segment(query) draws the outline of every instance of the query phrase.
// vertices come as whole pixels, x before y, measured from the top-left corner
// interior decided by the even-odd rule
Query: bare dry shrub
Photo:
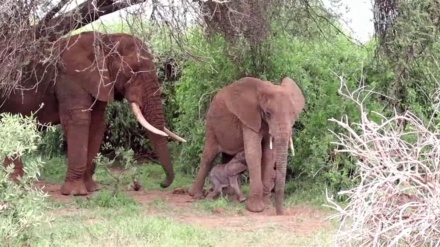
[[[365,101],[373,92],[362,87],[350,93],[342,77],[339,93],[355,103],[359,108],[361,119],[359,123],[351,123],[345,116],[341,120],[329,119],[341,127],[345,133],[332,133],[337,137],[338,152],[346,153],[358,159],[357,175],[360,182],[358,186],[345,191],[340,191],[339,195],[348,196],[348,204],[340,205],[327,195],[328,206],[338,211],[333,217],[340,219],[340,225],[336,240],[338,246],[440,246],[440,137],[438,131],[433,131],[416,116],[409,112],[400,115],[396,113],[389,119],[377,112],[369,113],[365,106]],[[407,121],[406,128],[401,127],[400,121]],[[380,121],[374,121],[368,114],[372,114]]]
[[[52,52],[51,45],[47,40],[41,39],[39,40],[35,38],[34,26],[32,26],[32,19],[37,18],[37,11],[35,8],[36,1],[23,1],[5,0],[0,3],[0,24],[2,28],[0,32],[0,89],[2,96],[8,95],[13,89],[28,90],[34,87],[37,83],[41,81],[47,70],[57,62],[55,56],[51,56]]]

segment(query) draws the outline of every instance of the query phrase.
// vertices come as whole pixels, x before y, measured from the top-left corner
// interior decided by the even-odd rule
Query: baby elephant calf
[[[247,168],[244,152],[240,152],[231,160],[227,163],[223,164],[219,164],[213,167],[209,175],[209,179],[212,185],[211,192],[207,196],[207,198],[214,198],[222,193],[223,188],[232,187],[237,196],[239,201],[242,202],[246,200],[246,198],[242,192],[239,184],[238,179],[241,173],[245,171]]]

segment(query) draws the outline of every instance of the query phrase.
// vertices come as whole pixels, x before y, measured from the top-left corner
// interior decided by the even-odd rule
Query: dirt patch
[[[228,229],[230,230],[244,232],[252,232],[270,228],[279,230],[282,229],[288,232],[291,232],[303,236],[309,236],[320,230],[327,229],[331,229],[331,225],[327,222],[324,222],[323,219],[314,218],[310,218],[305,215],[303,215],[300,219],[295,216],[286,215],[282,216],[269,217],[266,215],[245,215],[243,216],[211,216],[200,218],[202,217],[180,217],[178,220],[185,223],[190,223],[210,228]]]
[[[52,183],[45,181],[38,181],[34,183],[34,186],[41,189],[43,191],[47,193],[50,197],[52,199],[55,201],[62,202],[69,202],[73,201],[74,197],[70,196],[66,196],[61,194],[60,191],[61,184]]]
[[[125,192],[132,197],[136,202],[144,204],[148,204],[154,201],[159,200],[166,202],[166,203],[175,207],[187,207],[191,205],[194,201],[190,196],[185,193],[176,193],[174,189],[174,191],[160,191],[154,190],[149,191],[141,190],[137,191],[129,190]]]
[[[226,229],[243,232],[251,232],[270,228],[275,229],[283,229],[283,230],[304,236],[309,236],[320,230],[331,229],[333,226],[326,219],[328,214],[319,209],[315,209],[309,206],[296,206],[285,209],[285,214],[277,217],[274,208],[267,209],[260,213],[254,213],[246,211],[241,215],[227,215],[219,213],[212,215],[200,217],[201,216],[178,216],[177,219],[182,222],[186,223],[190,223],[210,228],[217,228]]]
[[[172,215],[160,208],[153,210],[148,210],[148,215],[166,215],[174,218],[180,222],[190,224],[198,225],[203,227],[227,229],[238,231],[251,232],[269,228],[280,229],[305,236],[309,236],[320,230],[332,229],[332,224],[325,219],[329,214],[322,210],[306,205],[297,206],[286,208],[284,216],[276,216],[275,209],[272,207],[260,213],[253,213],[245,210],[239,214],[227,214],[224,209],[214,210],[213,214],[205,215],[199,215],[195,212],[194,205],[194,201],[184,189],[169,190],[160,191],[156,190],[146,191],[142,189],[138,191],[130,190],[124,191],[136,201],[142,204],[146,205],[156,201],[162,201],[172,208],[177,210]],[[53,200],[61,202],[66,202],[73,201],[75,197],[69,196],[64,196],[60,194],[60,184],[56,184],[40,181],[34,185],[48,193]],[[75,212],[75,209],[70,209],[65,212],[58,212],[55,214],[69,215]],[[86,197],[94,196],[92,194]]]
[[[143,204],[147,204],[152,202],[156,200],[162,200],[174,206],[180,207],[184,207],[193,202],[190,196],[188,196],[186,192],[178,189],[173,191],[145,191],[143,188],[137,191],[131,189],[123,191],[132,197],[136,201]],[[53,201],[62,202],[72,202],[75,197],[73,196],[66,196],[61,194],[60,191],[61,184],[58,184],[45,181],[39,181],[33,184],[36,187],[47,193]],[[81,198],[88,198],[93,197],[93,193]]]

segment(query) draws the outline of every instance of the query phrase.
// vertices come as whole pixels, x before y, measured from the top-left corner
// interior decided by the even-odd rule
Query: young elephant
[[[238,179],[241,173],[245,171],[247,168],[244,152],[240,152],[231,160],[227,163],[223,164],[219,164],[213,167],[209,175],[209,179],[212,185],[211,192],[206,196],[209,198],[214,198],[221,194],[223,189],[231,186],[241,203],[247,199],[242,192],[239,184]]]

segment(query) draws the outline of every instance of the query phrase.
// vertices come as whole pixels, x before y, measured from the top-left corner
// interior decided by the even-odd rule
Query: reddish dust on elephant
[[[22,80],[21,86],[30,90],[15,90],[6,98],[1,98],[0,112],[20,113],[24,115],[29,115],[33,112],[37,112],[36,116],[38,121],[44,124],[62,125],[67,141],[67,151],[68,167],[64,182],[59,192],[64,195],[86,195],[99,189],[99,185],[94,181],[95,165],[94,160],[100,148],[106,127],[105,122],[105,111],[107,104],[113,100],[127,99],[138,122],[147,129],[148,136],[163,168],[166,176],[160,185],[166,189],[173,181],[175,176],[168,146],[167,136],[185,143],[185,140],[167,129],[160,95],[161,91],[152,56],[146,44],[136,37],[126,34],[106,34],[95,32],[83,32],[48,44],[50,50],[59,55],[59,62],[56,66],[41,64],[37,64],[35,73]],[[19,159],[14,162],[20,165],[14,175],[22,175],[21,160]]]
[[[190,192],[194,199],[201,199],[205,196],[202,191],[207,175],[212,168],[213,162],[219,154],[235,155],[244,150],[250,178],[249,192],[246,202],[246,208],[253,212],[262,212],[270,203],[271,191],[273,184],[273,170],[276,166],[275,191],[275,205],[277,214],[282,216],[287,165],[287,155],[290,144],[292,148],[292,128],[305,106],[305,99],[301,90],[295,82],[288,77],[281,78],[281,85],[251,77],[245,77],[224,87],[216,93],[207,112],[205,134],[205,143],[199,170]]]

